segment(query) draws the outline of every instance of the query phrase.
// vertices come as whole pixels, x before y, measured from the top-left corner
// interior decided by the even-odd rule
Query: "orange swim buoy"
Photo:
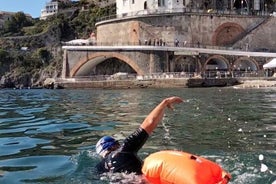
[[[145,159],[142,171],[148,181],[152,184],[227,184],[231,177],[231,175],[223,170],[218,164],[209,160],[189,153],[178,151],[160,151],[150,155]]]

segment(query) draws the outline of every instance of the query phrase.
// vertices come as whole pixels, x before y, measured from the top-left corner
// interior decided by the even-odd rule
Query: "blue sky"
[[[46,4],[46,2],[50,2],[50,0],[0,0],[0,11],[17,12],[22,11],[22,12],[30,14],[33,18],[38,18],[40,15],[41,9],[43,9]]]

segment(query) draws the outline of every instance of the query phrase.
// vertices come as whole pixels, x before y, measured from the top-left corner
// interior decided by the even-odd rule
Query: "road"
[[[142,45],[136,46],[84,46],[69,45],[61,47],[66,50],[76,50],[81,51],[85,50],[94,51],[92,50],[99,51],[121,51],[126,50],[131,51],[129,50],[137,51],[142,50],[163,51],[171,51],[175,53],[175,55],[190,55],[209,54],[230,55],[240,56],[255,57],[261,57],[276,58],[276,53],[268,52],[252,52],[248,51],[232,50],[215,49],[211,48],[203,48],[183,47],[179,47],[159,46],[146,46]]]

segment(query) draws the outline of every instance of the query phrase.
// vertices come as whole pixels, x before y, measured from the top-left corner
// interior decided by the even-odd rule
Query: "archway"
[[[91,73],[91,71],[94,67],[108,59],[115,58],[129,65],[133,70],[135,72],[139,75],[143,75],[144,73],[137,65],[136,63],[129,58],[124,55],[115,52],[112,52],[108,53],[94,53],[90,54],[86,57],[81,59],[80,60],[71,70],[70,73],[70,77],[79,76],[84,76],[90,73]]]
[[[222,46],[230,46],[237,40],[238,36],[242,34],[245,30],[244,31],[243,27],[236,23],[232,22],[228,22],[219,26],[215,31],[212,39],[213,45]]]
[[[242,57],[238,59],[233,63],[232,70],[234,77],[241,77],[252,76],[256,76],[258,71],[259,71],[259,66],[255,60],[251,58],[247,57]]]
[[[112,75],[117,73],[121,73],[136,74],[136,72],[126,63],[116,58],[112,57],[111,58],[107,58],[101,62],[89,69],[88,70],[87,72],[82,74],[82,76],[108,75]],[[79,75],[81,72],[76,73]],[[85,66],[82,67],[86,68]],[[88,61],[87,63],[89,63]],[[88,66],[87,68],[89,68]]]
[[[180,56],[175,59],[174,70],[174,72],[178,72],[193,73],[197,72],[197,59],[195,57],[189,56]]]
[[[226,77],[229,73],[229,63],[227,59],[222,56],[218,55],[216,55],[207,59],[207,60],[204,65],[203,70],[204,70],[203,72],[205,76],[206,77],[210,78],[215,77]]]
[[[177,72],[180,73],[181,77],[189,77],[193,76],[198,75],[199,71],[200,73],[201,67],[202,67],[200,62],[199,61],[197,56],[191,56],[179,55],[181,56],[177,56],[174,61],[173,72]]]
[[[144,4],[144,10],[148,9],[147,8],[147,1],[145,1]]]

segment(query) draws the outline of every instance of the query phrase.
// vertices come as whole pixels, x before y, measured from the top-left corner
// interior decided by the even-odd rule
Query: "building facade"
[[[276,18],[264,12],[262,0],[156,0],[117,0],[117,18],[97,23],[97,45],[132,45],[160,47],[161,46],[191,48],[222,50],[234,50],[246,52],[275,52],[276,45],[275,36]],[[180,72],[205,74],[209,76],[215,72],[220,72],[225,74],[225,76],[232,72],[238,75],[248,73],[253,76],[263,76],[262,71],[262,65],[267,62],[265,57],[250,57],[247,55],[242,56],[219,54],[199,54],[196,52],[184,52],[180,53],[174,52],[165,57],[160,58],[169,62],[168,67],[161,67],[163,72]],[[147,61],[154,60],[154,56]],[[137,59],[139,62],[142,57]],[[157,70],[148,70],[158,72]]]
[[[163,0],[143,0],[145,1],[139,0],[116,0],[117,11],[117,15],[118,17],[129,16],[145,14],[156,13],[161,12],[159,13],[166,12],[182,12],[186,5],[190,0]]]
[[[48,17],[53,15],[57,13],[58,11],[58,2],[56,1],[52,1],[47,3],[46,4],[45,8],[41,10],[41,14],[40,19],[42,20],[46,20],[47,18]]]
[[[267,0],[116,0],[117,12],[117,17],[132,16],[136,15],[157,13],[170,12],[170,13],[175,12],[200,11],[214,11],[212,10],[227,12],[227,11],[248,14],[254,14],[267,13],[275,11],[275,4],[269,4]]]

